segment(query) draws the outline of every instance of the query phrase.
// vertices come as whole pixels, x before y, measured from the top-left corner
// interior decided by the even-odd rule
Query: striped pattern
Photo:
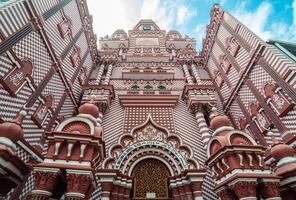
[[[70,97],[67,95],[63,105],[58,115],[58,117],[64,117],[65,119],[69,118],[73,116],[74,106],[74,105]]]
[[[116,94],[115,99],[112,101],[109,112],[104,115],[102,124],[103,126],[103,134],[105,143],[105,147],[107,156],[108,156],[108,151],[111,145],[118,142],[118,138],[123,134],[124,114],[124,111],[119,102],[118,96],[116,92]]]
[[[243,84],[241,88],[240,87],[239,95],[246,108],[246,110],[249,110],[249,106],[252,102],[256,101],[256,99],[252,92],[250,90],[247,85]]]
[[[197,123],[197,125],[199,129],[199,131],[201,135],[205,150],[206,148],[207,150],[207,146],[209,139],[210,141],[211,135],[209,131],[208,124],[207,126],[204,116],[205,115],[201,112],[197,112],[195,115]]]
[[[203,146],[202,137],[199,131],[194,115],[189,112],[187,106],[184,101],[180,100],[177,105],[174,109],[173,111],[176,130],[176,134],[180,135],[184,143],[192,148],[194,154],[194,158],[196,158],[202,166],[203,166],[206,159],[207,159],[205,150]],[[216,195],[213,190],[214,186],[214,183],[212,178],[211,177],[210,173],[207,173],[207,175],[205,178],[203,185],[203,195],[204,199],[210,200],[214,200],[218,199]]]
[[[35,7],[38,14],[42,14],[47,11],[54,6],[59,3],[59,0],[32,0],[34,7]]]
[[[267,46],[263,54],[263,56],[266,60],[266,62],[270,65],[272,69],[276,72],[282,77],[284,77],[289,70],[295,71],[296,69],[296,65],[293,61],[288,58],[282,53],[274,47],[270,46],[272,45],[267,45]],[[296,88],[295,79],[291,81],[290,80],[289,84]]]
[[[252,82],[260,92],[262,96],[265,96],[264,92],[264,88],[265,84],[272,81],[273,82],[275,81],[270,77],[268,73],[258,65],[257,65],[255,66],[254,66],[251,72],[250,71],[249,77],[252,81]]]
[[[34,83],[38,86],[43,80],[49,70],[51,69],[52,65],[52,61],[48,52],[43,42],[41,36],[37,33],[39,32],[32,32],[24,38],[13,47],[13,49],[18,57],[21,58],[28,58],[32,61],[33,65],[33,75]]]
[[[44,28],[54,49],[57,56],[61,56],[62,53],[67,46],[70,42],[70,38],[68,34],[68,36],[65,36],[64,40],[61,36],[57,25],[61,23],[63,20],[63,16],[62,12],[58,12],[52,16],[47,20],[45,21]]]
[[[22,0],[12,4],[8,4],[8,5],[1,8],[0,9],[0,32],[2,32],[3,33],[5,37],[7,37],[11,36],[27,24],[30,18],[25,6],[25,2],[26,1]]]
[[[185,76],[189,85],[193,85],[192,77],[191,77],[189,72],[188,67],[187,65],[183,65],[183,69],[185,74]]]
[[[79,31],[82,27],[82,20],[80,18],[79,11],[75,1],[72,0],[71,2],[67,4],[64,8],[64,14],[70,18],[72,22],[72,26],[71,31],[72,29],[72,35],[75,36]]]

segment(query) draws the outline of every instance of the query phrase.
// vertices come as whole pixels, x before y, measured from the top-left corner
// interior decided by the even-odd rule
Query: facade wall
[[[93,33],[83,26],[82,18],[89,13],[86,9],[82,16],[81,10],[86,8],[83,7],[74,0],[67,0],[59,1],[55,0],[45,1],[34,0],[32,1],[19,1],[6,5],[0,9],[1,20],[0,25],[0,79],[4,79],[12,71],[22,67],[21,59],[29,59],[32,63],[33,68],[31,73],[22,81],[18,91],[14,93],[9,92],[7,88],[2,84],[0,84],[0,121],[12,121],[21,110],[28,112],[22,122],[22,127],[24,131],[24,140],[17,150],[18,154],[27,157],[35,151],[39,156],[38,163],[42,157],[42,149],[47,148],[47,144],[44,144],[44,132],[51,130],[64,119],[71,117],[77,106],[82,91],[81,82],[78,81],[78,77],[81,76],[81,68],[85,68],[84,72],[86,77],[92,67],[95,55],[90,48],[95,44],[86,39],[93,37]],[[39,106],[45,104],[45,96],[51,95],[53,99],[51,107],[47,111],[41,125],[36,123],[33,118]],[[66,15],[71,20],[72,24],[71,33],[62,38],[61,34],[59,30],[59,26],[64,20]],[[81,49],[81,61],[78,65],[73,67],[70,58],[74,45]],[[21,200],[32,189],[34,182],[32,175],[22,188],[16,188],[17,193],[22,193]],[[6,199],[18,199],[18,197],[11,191]],[[32,20],[36,15],[38,21]],[[21,145],[25,145],[28,148],[23,149]],[[31,162],[27,158],[24,163]],[[78,6],[82,7],[78,11]],[[30,153],[28,149],[33,150]]]
[[[221,94],[224,106],[224,110],[230,113],[234,116],[235,121],[239,126],[239,119],[248,118],[247,121],[251,128],[244,131],[250,131],[258,140],[262,144],[267,143],[269,146],[271,143],[271,137],[273,136],[281,140],[281,135],[294,128],[288,125],[287,118],[292,119],[294,115],[294,110],[287,113],[286,116],[279,117],[275,111],[265,102],[264,86],[268,83],[278,83],[283,89],[284,94],[289,98],[291,103],[294,102],[294,92],[292,92],[294,87],[293,76],[295,64],[281,53],[281,52],[271,45],[266,43],[231,15],[225,11],[221,10],[224,15],[219,19],[215,30],[216,32],[213,38],[206,40],[212,42],[207,51],[204,51],[207,58],[205,65],[212,77],[219,72],[222,80],[222,84],[216,84],[219,92]],[[263,134],[256,129],[250,108],[250,104],[255,103],[259,103],[267,114],[268,118],[274,126],[274,128],[270,128],[269,133]],[[227,40],[230,37],[234,38],[235,42],[240,47],[234,56],[228,49]],[[220,63],[220,56],[226,55],[228,61],[231,65],[229,70],[225,71]],[[287,74],[291,74],[289,79]],[[242,102],[237,104],[237,101]],[[217,83],[217,78],[215,82]]]

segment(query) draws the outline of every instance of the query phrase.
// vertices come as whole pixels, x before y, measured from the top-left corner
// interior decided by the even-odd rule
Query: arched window
[[[162,85],[161,85],[157,87],[159,88],[157,89],[162,90],[166,90],[166,87]]]
[[[148,85],[147,85],[143,88],[146,90],[152,90],[154,88],[152,86]]]
[[[133,90],[139,90],[140,87],[138,85],[134,85],[130,88]]]

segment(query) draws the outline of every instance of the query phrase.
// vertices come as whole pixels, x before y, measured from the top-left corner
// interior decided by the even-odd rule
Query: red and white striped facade
[[[100,38],[98,51],[96,45],[96,38],[92,29],[92,18],[89,14],[85,0],[22,0],[6,4],[0,10],[0,183],[7,186],[0,191],[4,199],[66,199],[70,200],[91,199],[143,199],[148,198],[182,200],[188,199],[203,200],[229,200],[236,199],[245,200],[266,199],[270,200],[293,199],[296,193],[295,123],[296,117],[295,100],[295,63],[272,45],[265,42],[218,5],[213,5],[210,24],[206,27],[207,34],[200,52],[195,51],[196,41],[192,38],[184,37],[177,31],[164,31],[151,20],[141,20],[131,31],[117,30],[110,36]],[[147,159],[161,161],[167,170],[167,194],[165,198],[152,189],[146,191],[146,196],[137,196],[137,181],[133,175],[138,165]]]

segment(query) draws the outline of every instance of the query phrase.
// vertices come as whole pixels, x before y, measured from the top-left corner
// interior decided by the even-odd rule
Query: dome
[[[211,119],[210,126],[213,130],[215,130],[221,127],[226,126],[230,126],[230,122],[227,116],[215,115],[217,116],[215,116]]]
[[[79,107],[78,112],[81,114],[88,114],[94,117],[94,118],[98,118],[99,114],[99,109],[95,104],[91,103],[85,103]]]
[[[16,119],[10,122],[5,122],[1,124],[0,125],[0,136],[8,138],[14,142],[18,141],[19,140],[23,137],[23,130],[21,126],[21,122],[24,115],[25,117],[26,113],[25,111],[21,111],[19,115],[18,115]]]
[[[271,151],[271,156],[275,158],[277,160],[281,160],[283,158],[288,157],[292,157],[296,154],[295,153],[294,149],[290,146],[281,142],[277,141],[278,140],[273,139],[274,143],[272,146]]]

